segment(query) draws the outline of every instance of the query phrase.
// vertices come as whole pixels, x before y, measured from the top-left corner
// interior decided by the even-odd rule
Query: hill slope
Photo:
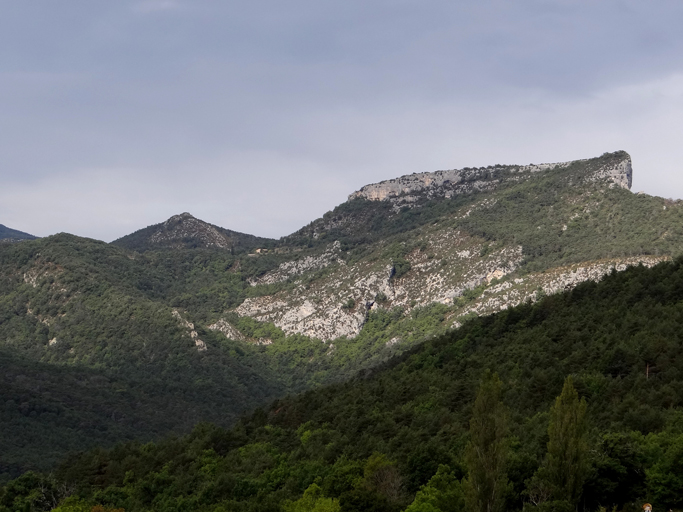
[[[115,245],[140,252],[164,248],[178,249],[183,248],[213,248],[243,251],[272,244],[273,240],[258,237],[229,230],[209,224],[194,217],[186,212],[172,217],[162,223],[150,226],[111,242]]]
[[[658,509],[682,507],[683,485],[681,471],[683,400],[683,259],[649,268],[639,267],[607,276],[601,283],[583,283],[571,291],[466,323],[461,329],[426,343],[379,369],[347,382],[278,401],[227,431],[201,424],[189,437],[153,445],[128,444],[109,451],[94,451],[68,461],[57,474],[57,482],[73,482],[82,499],[128,510],[284,510],[284,501],[299,499],[304,491],[337,500],[343,511],[402,511],[416,496],[432,506],[412,509],[448,512],[463,509],[458,480],[468,472],[463,454],[475,391],[486,369],[498,372],[504,384],[503,403],[508,407],[512,437],[507,473],[511,483],[506,510],[520,510],[529,496],[522,493],[544,458],[549,409],[566,376],[572,375],[578,391],[588,402],[590,468],[583,486],[582,507],[637,510],[642,502],[651,501]],[[39,483],[30,477],[6,490],[0,504]]]
[[[35,236],[16,230],[12,229],[0,224],[0,242],[8,242],[24,240],[31,240],[36,238]]]
[[[650,265],[679,253],[683,247],[683,204],[629,192],[632,176],[630,156],[622,151],[587,160],[532,166],[502,166],[412,175],[369,186],[351,195],[349,201],[284,240],[286,244],[319,247],[317,256],[284,263],[251,283],[255,286],[291,283],[286,289],[249,298],[235,310],[239,315],[271,322],[288,333],[298,333],[326,340],[357,336],[366,322],[368,308],[401,308],[406,312],[435,303],[450,307],[449,318],[490,313],[535,297],[538,288],[551,294],[589,278],[598,278],[612,267],[642,262]]]
[[[203,287],[202,275],[189,276],[183,260],[132,258],[127,251],[107,244],[68,235],[57,235],[36,241],[0,246],[0,356],[3,362],[0,390],[0,401],[3,405],[0,424],[0,474],[13,475],[30,468],[47,468],[67,452],[98,444],[111,444],[122,439],[153,439],[175,432],[186,432],[201,418],[229,426],[241,413],[280,394],[282,387],[253,350],[193,324],[182,307],[183,297],[177,298],[178,306],[163,302],[159,297],[178,296]],[[212,282],[217,296],[239,286],[228,276],[221,282]]]

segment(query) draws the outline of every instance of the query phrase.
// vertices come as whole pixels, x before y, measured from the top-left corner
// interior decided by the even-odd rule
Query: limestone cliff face
[[[328,263],[328,272],[324,277],[307,284],[302,282],[292,289],[269,295],[247,299],[234,311],[241,316],[249,316],[261,321],[272,322],[289,334],[301,334],[327,341],[343,336],[353,338],[360,332],[367,318],[368,311],[383,308],[401,307],[407,311],[433,303],[452,304],[454,299],[466,291],[512,273],[522,260],[521,247],[497,247],[481,257],[482,244],[465,233],[439,231],[421,235],[416,241],[426,249],[416,249],[406,256],[411,264],[411,271],[399,279],[394,278],[390,260],[380,259],[372,261],[364,260],[351,264],[339,260]],[[271,283],[275,279],[296,278],[298,269],[282,267],[263,276],[262,283]],[[339,244],[332,244],[323,255],[334,254]]]
[[[418,196],[425,196],[429,198],[444,197],[448,198],[458,194],[494,189],[504,180],[520,180],[538,173],[567,168],[574,164],[580,164],[588,160],[578,160],[580,161],[512,166],[495,166],[417,173],[364,186],[349,196],[349,200],[360,198],[371,200],[385,200],[398,199],[405,203],[415,202]],[[611,161],[596,169],[588,169],[585,178],[589,181],[606,180],[613,186],[630,189],[632,182],[631,158],[626,152],[620,152],[621,157],[616,162]]]
[[[607,180],[613,188],[614,186],[630,190],[632,186],[632,165],[630,156],[626,154],[624,158],[618,161],[600,168],[594,172],[590,178],[592,181]]]

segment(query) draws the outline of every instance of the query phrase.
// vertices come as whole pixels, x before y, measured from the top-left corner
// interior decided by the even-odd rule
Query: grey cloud
[[[285,235],[333,206],[363,184],[408,172],[501,162],[555,160],[584,157],[624,148],[635,156],[637,187],[656,193],[683,195],[676,167],[682,156],[673,134],[681,132],[681,85],[683,38],[679,29],[683,5],[676,1],[501,1],[243,2],[160,0],[115,3],[82,1],[36,5],[0,0],[0,175],[0,223],[42,234],[65,230],[108,240],[186,209],[224,226],[268,236]],[[227,199],[206,199],[207,185]],[[31,210],[31,204],[47,204],[45,212]],[[68,201],[55,201],[56,190]]]

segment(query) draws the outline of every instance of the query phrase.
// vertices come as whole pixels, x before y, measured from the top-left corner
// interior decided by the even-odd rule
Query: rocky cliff
[[[533,177],[537,173],[577,166],[588,163],[589,159],[580,161],[523,165],[500,165],[477,168],[466,168],[458,170],[446,170],[431,172],[415,173],[365,186],[350,195],[349,200],[360,198],[371,200],[391,200],[397,203],[409,204],[416,201],[418,196],[425,196],[429,198],[443,197],[450,198],[457,194],[465,194],[477,191],[493,190],[500,184],[507,181],[517,181]],[[630,189],[632,182],[631,158],[626,152],[618,152],[615,158],[602,163],[598,168],[586,167],[582,177],[587,180],[605,182],[612,186]]]

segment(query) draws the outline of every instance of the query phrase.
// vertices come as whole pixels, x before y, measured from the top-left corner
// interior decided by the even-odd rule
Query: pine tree
[[[509,445],[508,441],[507,412],[500,399],[501,391],[501,382],[497,375],[487,372],[481,385],[474,406],[470,426],[470,439],[465,456],[468,469],[468,478],[463,482],[467,507],[471,512],[500,512],[504,507],[506,495],[509,489],[506,465]]]
[[[587,405],[585,399],[579,400],[578,394],[573,384],[571,375],[565,381],[562,392],[557,398],[550,414],[548,450],[546,469],[546,474],[553,491],[553,498],[558,501],[565,501],[576,506],[581,496],[587,471],[587,457],[586,424],[585,418]]]

